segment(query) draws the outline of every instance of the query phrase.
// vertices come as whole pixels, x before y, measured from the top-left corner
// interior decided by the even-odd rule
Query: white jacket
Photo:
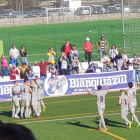
[[[14,50],[12,47],[9,52],[9,56],[12,55],[13,55],[14,58],[17,59],[19,55],[19,52],[17,48],[15,46]]]

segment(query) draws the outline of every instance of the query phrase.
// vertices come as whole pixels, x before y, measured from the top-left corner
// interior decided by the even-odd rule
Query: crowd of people
[[[85,60],[88,64],[89,65],[86,70],[85,72],[88,73],[96,73],[96,70],[99,69],[103,72],[109,72],[114,71],[127,70],[129,69],[129,65],[133,65],[134,70],[135,69],[139,69],[140,61],[138,58],[137,60],[137,56],[138,55],[134,54],[134,59],[131,63],[125,53],[125,52],[120,53],[114,44],[111,47],[109,51],[108,50],[109,46],[109,42],[106,40],[104,35],[102,35],[100,39],[95,43],[98,50],[100,54],[100,63],[102,63],[102,67],[98,66],[98,64],[91,62],[92,53],[93,47],[92,43],[90,42],[90,38],[86,37],[86,41],[83,45],[83,49],[85,53]],[[40,77],[46,77],[47,75],[47,70],[50,70],[49,71],[53,77],[59,75],[79,74],[79,69],[80,65],[79,58],[79,52],[76,48],[75,45],[70,44],[69,40],[67,39],[65,44],[62,45],[61,50],[61,55],[59,59],[58,60],[58,64],[56,64],[56,59],[55,61],[56,52],[52,49],[54,48],[49,48],[48,51],[47,56],[48,60],[46,62],[43,58],[39,64],[36,60],[35,65],[40,67]],[[29,78],[33,78],[34,74],[31,68],[28,63],[27,52],[23,44],[21,47],[20,53],[14,44],[12,46],[9,52],[9,64],[7,61],[4,54],[1,57],[1,67],[2,65],[1,76],[5,76],[9,75],[11,80],[17,79],[16,78],[16,76],[20,76],[21,79]],[[21,57],[21,64],[19,67],[19,58],[18,60],[19,54]],[[110,57],[105,54],[109,52]],[[137,71],[138,75],[140,72],[138,71]]]

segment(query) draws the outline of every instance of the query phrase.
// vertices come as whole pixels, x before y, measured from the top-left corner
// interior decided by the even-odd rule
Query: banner
[[[41,78],[44,84],[44,96],[53,96],[51,97],[57,96],[61,96],[73,94],[81,94],[86,93],[86,87],[89,87],[89,90],[92,91],[97,91],[97,86],[99,85],[103,86],[103,90],[105,90],[104,84],[105,85],[107,85],[110,91],[111,90],[128,89],[128,83],[133,81],[133,80],[135,77],[135,71],[133,70],[129,70],[127,71],[108,72],[104,73],[97,73],[78,75],[60,75],[56,77],[52,78],[53,77]],[[14,81],[8,81],[6,82],[0,82],[0,101],[4,101],[11,100],[12,96],[11,90],[14,84]],[[19,84],[18,88],[20,91],[20,87],[23,83],[23,80],[18,80]],[[21,96],[23,95],[19,94],[19,98],[23,97]],[[29,79],[30,82],[33,79]]]

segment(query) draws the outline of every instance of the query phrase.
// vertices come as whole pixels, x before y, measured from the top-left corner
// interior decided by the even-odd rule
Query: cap
[[[124,89],[121,89],[120,92],[124,92]]]
[[[104,37],[104,35],[101,36]]]
[[[91,39],[87,37],[86,40],[90,41],[89,40]]]
[[[41,61],[44,61],[44,59],[41,59]]]

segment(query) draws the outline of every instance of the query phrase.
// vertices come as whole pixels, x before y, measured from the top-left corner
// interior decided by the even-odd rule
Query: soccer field
[[[98,60],[99,58],[97,57],[99,53],[95,44],[101,36],[103,33],[110,44],[109,48],[110,48],[112,44],[116,44],[116,46],[122,53],[123,49],[122,30],[122,25],[121,20],[106,20],[104,21],[80,22],[74,23],[50,24],[52,25],[32,25],[28,26],[10,27],[6,27],[0,28],[1,31],[0,36],[0,40],[3,40],[4,44],[4,52],[7,57],[9,54],[9,50],[12,44],[15,44],[18,49],[20,50],[20,45],[24,45],[27,50],[28,56],[30,62],[39,61],[43,58],[47,61],[47,56],[45,55],[48,51],[48,48],[54,48],[54,49],[57,53],[56,59],[57,61],[60,55],[60,47],[64,44],[66,39],[69,39],[71,44],[75,45],[76,47],[79,51],[83,51],[83,43],[85,42],[85,38],[88,37],[90,38],[93,45],[94,45],[93,50],[92,60]],[[84,57],[84,53],[80,52],[80,53],[79,57],[82,58],[80,61],[86,61],[83,59]],[[33,65],[33,63],[30,64]]]
[[[11,119],[12,102],[8,102],[0,103],[0,119],[4,122],[8,122],[19,123],[24,125],[33,131],[34,134],[37,139],[38,140],[93,140],[93,139],[97,140],[101,139],[106,140],[115,140],[119,139],[124,140],[130,140],[134,139],[135,140],[139,140],[140,136],[140,128],[136,128],[136,124],[134,121],[131,129],[127,129],[125,128],[125,124],[121,118],[120,113],[120,107],[116,107],[120,93],[116,92],[112,93],[108,93],[106,97],[106,109],[104,113],[104,116],[105,120],[108,130],[107,132],[103,132],[99,130],[95,130],[98,125],[98,115],[95,96],[88,95],[70,96],[58,98],[52,98],[44,99],[47,109],[47,111],[41,114],[41,117],[37,119],[33,118],[27,119]],[[139,120],[140,120],[140,102],[139,104],[140,96],[140,91],[137,92],[137,97],[138,105],[136,110],[136,114]],[[128,118],[130,119],[130,114],[129,112]]]

